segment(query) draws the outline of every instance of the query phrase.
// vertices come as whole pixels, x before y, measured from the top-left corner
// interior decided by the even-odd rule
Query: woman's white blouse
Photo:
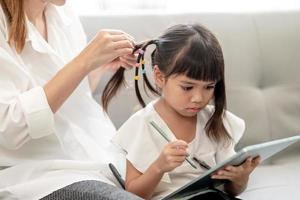
[[[162,150],[167,143],[166,141],[149,123],[152,119],[161,128],[165,131],[169,139],[172,141],[176,140],[175,136],[163,120],[155,110],[153,106],[155,102],[152,102],[143,109],[137,112],[126,121],[117,132],[112,141],[126,152],[126,157],[134,166],[138,170],[143,174],[148,168],[159,156]],[[207,106],[199,112],[197,116],[196,134],[194,140],[188,144],[188,148],[190,155],[206,162],[210,166],[214,166],[235,154],[234,146],[241,138],[245,129],[244,121],[226,110],[223,120],[225,128],[233,139],[232,143],[222,145],[214,143],[205,133],[205,125],[213,113],[214,107],[212,106]],[[188,163],[185,161],[184,163],[169,173],[165,173],[162,179],[154,192],[153,199],[161,199],[168,194],[200,175],[205,170],[198,166],[196,170]]]
[[[101,108],[91,97],[88,81],[85,79],[57,112],[53,114],[48,104],[43,87],[61,68],[81,51],[86,43],[85,35],[78,19],[71,11],[68,6],[58,7],[50,4],[46,9],[46,17],[48,32],[48,43],[44,40],[35,27],[27,19],[27,26],[28,32],[24,49],[20,55],[8,45],[8,24],[2,9],[0,5],[0,170],[0,199],[14,199],[31,200],[38,199],[56,190],[74,182],[89,179],[100,180],[112,183],[100,173],[106,170],[107,162],[111,161],[112,154],[107,153],[106,149],[112,136],[115,132],[115,128],[108,117],[104,113]]]

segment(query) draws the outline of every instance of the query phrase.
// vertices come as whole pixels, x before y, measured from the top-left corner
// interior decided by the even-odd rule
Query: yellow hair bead
[[[139,76],[134,76],[134,80],[138,80],[139,78]]]
[[[145,60],[141,60],[141,64],[145,64]]]

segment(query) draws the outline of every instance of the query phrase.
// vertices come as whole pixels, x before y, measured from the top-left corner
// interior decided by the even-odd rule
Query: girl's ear
[[[159,89],[163,89],[161,88],[163,87],[165,83],[165,79],[164,75],[160,70],[158,67],[158,65],[154,65],[153,71],[155,83]]]

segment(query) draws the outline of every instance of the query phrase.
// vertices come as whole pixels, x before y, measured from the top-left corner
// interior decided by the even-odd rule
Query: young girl
[[[176,25],[167,29],[165,33],[156,39],[146,42],[139,47],[139,53],[135,76],[135,87],[138,100],[144,108],[129,118],[118,131],[118,132],[112,141],[124,149],[127,155],[127,166],[125,186],[127,190],[136,194],[145,199],[160,199],[203,173],[207,164],[211,167],[221,162],[234,154],[234,145],[240,140],[245,128],[244,121],[226,110],[226,101],[224,75],[224,62],[221,48],[215,36],[208,30],[202,26],[195,24],[192,25]],[[259,163],[259,159],[249,159],[240,166],[228,166],[214,174],[211,178],[226,180],[224,190],[233,196],[237,195],[245,189],[250,174]],[[112,78],[108,84],[102,97],[102,102],[106,110],[110,100],[115,94],[123,80],[123,71],[119,70]],[[139,71],[141,67],[144,83],[153,93],[160,94],[159,98],[145,106],[138,87]],[[154,77],[156,88],[152,87],[147,78],[145,68],[144,53],[149,45],[156,45],[151,55]],[[166,134],[167,139],[161,135],[150,125],[153,120]],[[193,160],[186,161],[187,157]],[[219,198],[214,196],[213,200]],[[171,143],[165,140],[170,139]],[[214,105],[209,105],[210,101]],[[201,161],[206,163],[201,165]]]

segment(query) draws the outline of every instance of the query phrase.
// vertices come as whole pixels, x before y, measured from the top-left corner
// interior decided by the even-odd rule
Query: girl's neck
[[[177,112],[174,108],[169,105],[163,98],[160,98],[155,105],[155,107],[159,112],[159,113],[163,115],[167,118],[170,118],[175,119],[181,121],[188,121],[193,120],[193,117],[186,117]]]
[[[173,132],[177,139],[180,139],[185,141],[189,143],[190,142],[194,139],[196,131],[197,117],[198,116],[191,117],[187,117],[183,116],[180,114],[169,105],[164,99],[160,99],[154,106],[155,110],[157,111],[160,116],[168,126],[171,131]]]

